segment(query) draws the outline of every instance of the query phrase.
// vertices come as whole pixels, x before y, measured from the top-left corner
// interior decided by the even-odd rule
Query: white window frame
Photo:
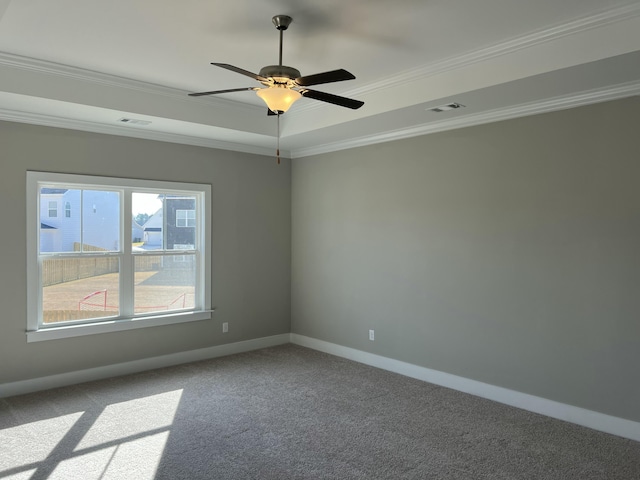
[[[28,171],[27,176],[27,301],[27,341],[31,342],[81,336],[210,319],[212,315],[211,294],[211,185],[204,184],[117,178]],[[40,188],[63,185],[67,188],[89,189],[94,188],[122,192],[120,206],[120,280],[121,312],[120,316],[97,320],[92,318],[86,322],[76,321],[59,325],[42,323],[42,297],[40,239],[40,205],[39,196]],[[148,315],[133,315],[132,309],[127,313],[127,306],[133,306],[133,284],[134,256],[131,239],[131,221],[122,220],[131,216],[131,193],[145,191],[194,195],[196,199],[196,228],[196,243],[199,247],[194,253],[197,260],[196,277],[196,309],[153,313]],[[153,254],[173,252],[171,250],[153,250]]]

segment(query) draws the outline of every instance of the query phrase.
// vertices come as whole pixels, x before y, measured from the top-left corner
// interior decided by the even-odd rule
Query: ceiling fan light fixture
[[[299,100],[302,96],[298,91],[284,87],[273,86],[268,88],[258,89],[256,93],[267,105],[268,108],[275,113],[283,113],[287,111],[295,101]]]
[[[308,89],[309,86],[356,79],[354,75],[343,69],[332,70],[311,75],[301,76],[300,70],[282,64],[283,42],[283,33],[292,22],[292,18],[286,15],[275,15],[272,20],[280,35],[279,50],[279,63],[275,65],[268,65],[262,68],[259,74],[225,63],[212,62],[212,65],[249,77],[261,83],[265,88],[246,87],[194,93],[189,93],[189,96],[202,96],[252,90],[267,104],[270,113],[278,115],[287,111],[293,103],[303,96],[307,98],[352,109],[357,109],[364,105],[364,102],[319,91]]]

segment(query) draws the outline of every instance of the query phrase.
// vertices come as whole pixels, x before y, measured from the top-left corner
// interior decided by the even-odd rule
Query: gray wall
[[[623,418],[640,421],[640,98],[630,99],[295,160],[292,169],[292,332]],[[368,341],[368,329],[376,329],[376,342]]]
[[[0,204],[2,208],[2,226],[0,257],[0,384],[72,371],[290,332],[290,247],[291,217],[290,213],[291,171],[288,159],[278,167],[274,158],[233,152],[52,128],[0,122]],[[25,183],[27,170],[31,170],[205,183],[212,184],[212,246],[212,302],[218,308],[213,320],[26,344],[26,262]],[[221,334],[221,322],[229,322],[229,334]]]

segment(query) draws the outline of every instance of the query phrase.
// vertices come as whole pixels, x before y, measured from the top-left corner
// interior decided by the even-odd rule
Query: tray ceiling
[[[558,0],[407,0],[400,2],[369,0],[311,2],[307,0],[168,1],[29,0],[0,0],[0,119],[222,148],[272,155],[276,139],[276,121],[252,91],[208,97],[188,97],[187,92],[253,86],[253,80],[209,65],[211,61],[229,63],[254,72],[278,61],[278,33],[270,22],[274,14],[288,14],[295,20],[285,35],[284,64],[297,68],[304,75],[345,67],[357,80],[318,86],[319,90],[366,101],[360,110],[351,110],[302,98],[281,119],[281,147],[286,156],[297,157],[640,94],[640,1]],[[454,101],[466,107],[436,114],[429,109]],[[121,123],[123,117],[152,122],[146,125]]]

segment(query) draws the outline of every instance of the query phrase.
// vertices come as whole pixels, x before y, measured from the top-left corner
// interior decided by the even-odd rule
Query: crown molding
[[[180,90],[118,76],[101,73],[99,72],[33,58],[16,55],[5,52],[0,52],[0,65],[22,70],[30,71],[42,74],[58,76],[113,87],[125,88],[168,96],[185,95]]]
[[[640,3],[636,2],[624,6],[599,12],[599,13],[583,17],[490,46],[481,48],[464,54],[450,57],[390,76],[383,80],[345,91],[342,95],[347,96],[361,96],[370,94],[390,88],[398,88],[405,84],[466,67],[535,46],[550,42],[568,36],[640,16]],[[324,104],[309,104],[297,109],[297,111],[303,111],[312,110],[324,107]]]
[[[47,75],[55,76],[102,86],[131,90],[141,93],[164,97],[189,102],[204,102],[212,104],[223,104],[248,110],[264,112],[263,108],[256,105],[235,101],[219,97],[200,97],[196,99],[188,96],[189,92],[175,88],[95,71],[48,61],[16,55],[0,51],[0,66]]]
[[[113,125],[41,114],[30,113],[0,108],[0,120],[21,123],[82,131],[150,140],[240,152],[269,156],[274,156],[275,147],[264,147],[199,137],[157,131],[144,127]],[[290,151],[281,148],[280,153],[282,158],[290,158]]]
[[[401,73],[383,81],[368,85],[352,91],[356,94],[364,94],[371,93],[377,90],[415,81],[425,77],[436,75],[492,59],[496,57],[512,53],[564,37],[632,18],[640,15],[640,3],[635,3],[605,11],[538,31],[487,47],[483,48],[461,55],[452,57]]]
[[[640,95],[640,82],[633,82],[610,87],[587,91],[536,102],[531,102],[519,105],[473,114],[465,115],[457,118],[374,134],[351,139],[346,141],[329,143],[312,147],[291,150],[291,159],[299,158],[353,148],[381,143],[462,128],[511,119],[583,106],[596,103],[624,98],[635,95]]]
[[[389,77],[381,81],[375,82],[347,91],[344,95],[364,95],[392,87],[397,87],[414,81],[471,65],[570,35],[640,16],[640,2],[634,2],[626,5],[580,18],[487,47],[427,64]],[[0,65],[49,75],[53,75],[111,87],[122,88],[189,101],[195,101],[188,96],[186,91],[174,88],[52,62],[12,54],[0,51]],[[198,98],[198,101],[219,102],[233,105],[237,108],[263,109],[256,105],[220,98]],[[325,107],[320,102],[301,106],[296,110],[303,111]]]
[[[640,2],[635,2],[580,18],[491,46],[428,64],[349,91],[346,96],[371,94],[389,88],[397,88],[414,81],[465,67],[494,58],[571,35],[640,16]],[[638,92],[638,84],[610,88],[475,114],[469,114],[459,118],[355,138],[348,140],[282,152],[282,157],[297,158],[433,133],[589,104],[629,96]],[[263,108],[255,105],[221,98],[205,98],[193,99],[183,90],[46,61],[0,52],[0,66],[67,78],[88,83],[137,91],[188,102],[204,102],[231,105],[235,108],[262,112]],[[156,131],[146,128],[134,128],[17,111],[0,109],[0,120],[71,129],[228,150],[264,155],[273,155],[273,148]],[[327,107],[319,102],[301,106],[295,112],[300,112]]]
[[[640,94],[640,81],[607,88],[588,91],[538,102],[532,102],[475,114],[471,114],[452,119],[355,138],[344,141],[329,143],[301,149],[281,149],[281,157],[294,159],[376,144],[489,123],[577,107],[607,101],[614,100]],[[143,127],[109,125],[54,116],[29,113],[5,109],[0,109],[0,120],[113,135],[182,144],[269,156],[273,156],[273,148],[255,146],[251,145],[156,131]]]

